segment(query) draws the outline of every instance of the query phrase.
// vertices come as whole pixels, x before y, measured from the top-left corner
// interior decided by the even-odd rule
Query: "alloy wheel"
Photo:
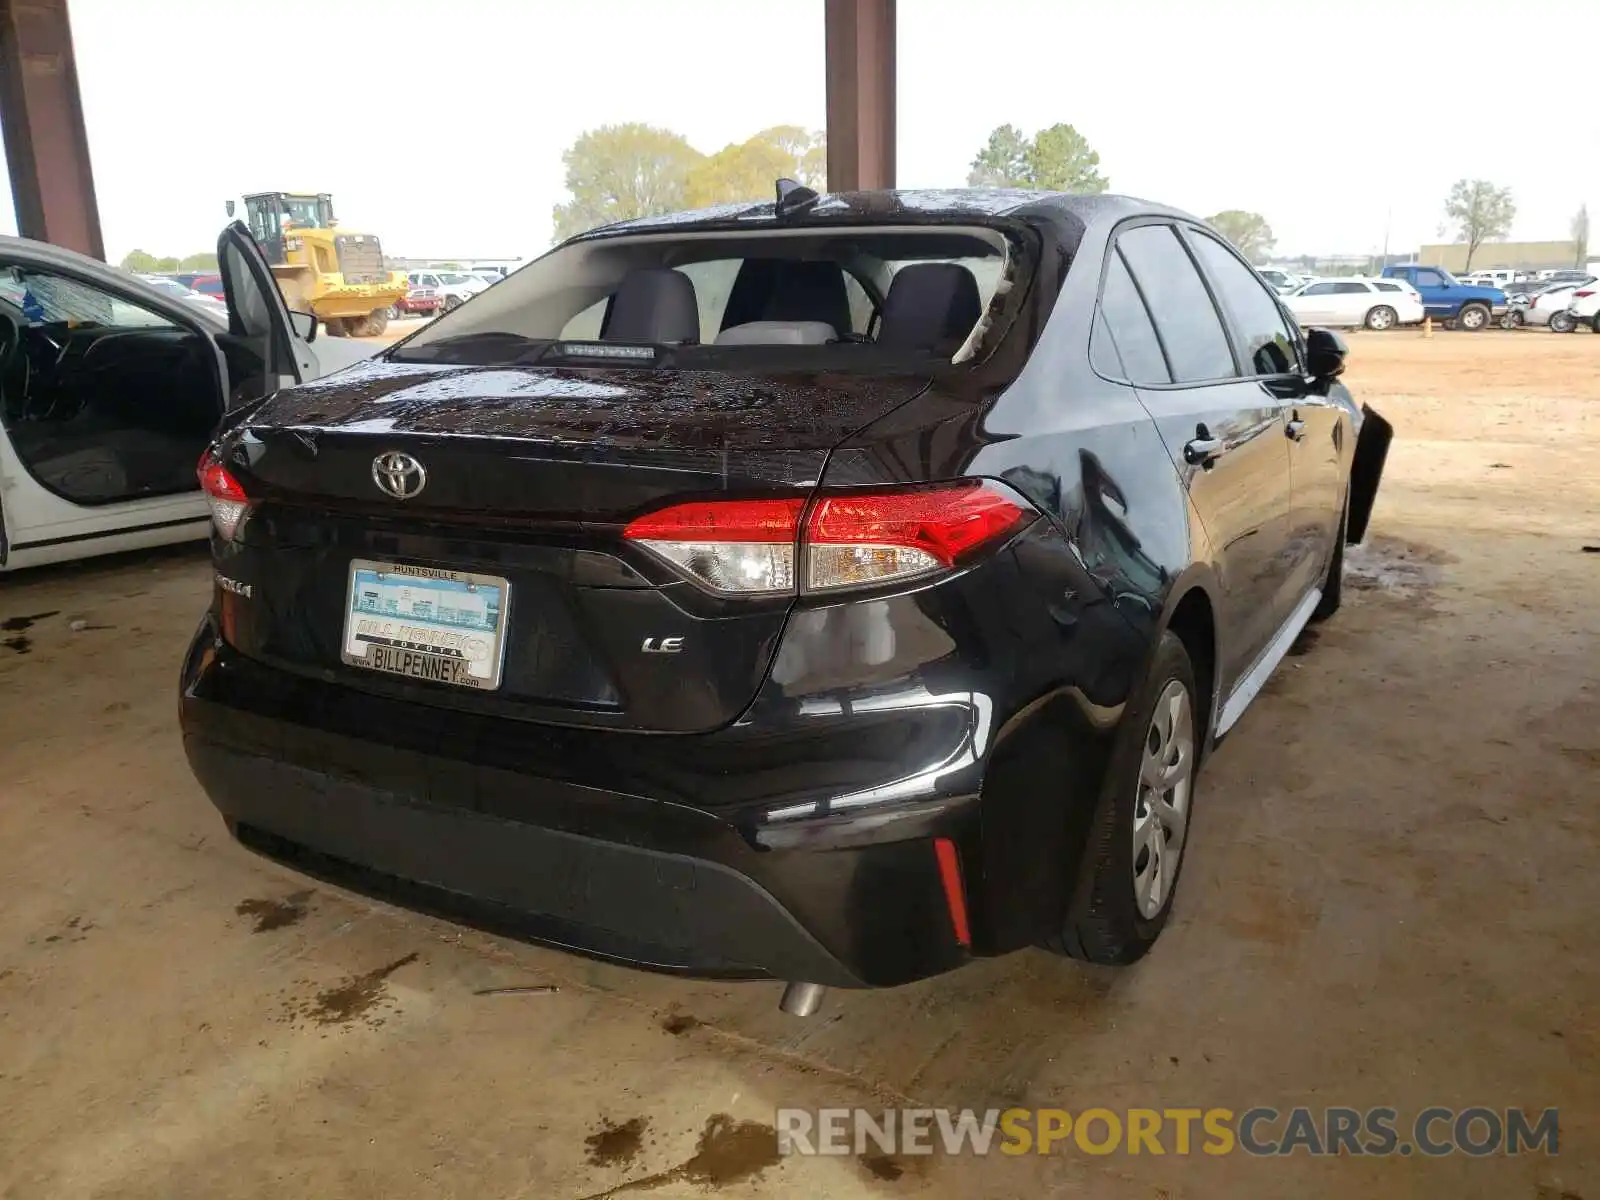
[[[1459,322],[1464,329],[1474,331],[1481,329],[1486,324],[1486,318],[1481,308],[1471,307],[1463,311],[1458,318]]]
[[[1175,678],[1167,683],[1158,698],[1145,739],[1134,811],[1132,866],[1135,896],[1141,916],[1148,920],[1158,915],[1170,895],[1183,852],[1195,764],[1195,741],[1193,707],[1188,688]]]
[[[1395,312],[1386,306],[1376,306],[1368,315],[1366,323],[1369,329],[1376,331],[1386,330],[1392,326],[1395,320]]]

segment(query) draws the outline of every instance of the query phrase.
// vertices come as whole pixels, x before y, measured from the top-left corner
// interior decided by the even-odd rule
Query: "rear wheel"
[[[1490,311],[1486,306],[1476,303],[1470,303],[1463,306],[1456,317],[1456,323],[1458,328],[1471,332],[1476,332],[1485,328],[1488,324],[1491,316]]]
[[[401,319],[401,311],[395,306],[391,305],[386,311],[386,315],[389,320],[397,320]]]
[[[453,310],[463,302],[460,297],[453,295],[445,295],[443,302],[443,311],[448,312]]]
[[[1600,334],[1600,312],[1597,312],[1595,316],[1591,319],[1591,330],[1597,334]]]
[[[1080,876],[1059,935],[1049,940],[1050,948],[1087,961],[1115,965],[1134,963],[1151,948],[1167,921],[1183,860],[1202,736],[1195,673],[1183,642],[1170,631],[1163,633],[1151,668],[1117,735],[1080,871]]]
[[[1512,309],[1503,314],[1498,323],[1503,330],[1513,330],[1525,322],[1523,314],[1520,310]]]
[[[346,318],[329,318],[323,322],[323,327],[328,334],[334,337],[346,337],[349,332]]]
[[[1549,323],[1551,331],[1558,333],[1568,333],[1574,330],[1576,323],[1575,318],[1569,313],[1563,310],[1552,313]]]
[[[1378,305],[1369,310],[1366,316],[1365,325],[1369,330],[1378,331],[1390,329],[1397,323],[1397,315],[1394,309],[1384,305]]]

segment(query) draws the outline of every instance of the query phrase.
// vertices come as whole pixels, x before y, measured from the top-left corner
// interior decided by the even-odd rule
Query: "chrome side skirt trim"
[[[1216,724],[1215,735],[1219,737],[1235,724],[1259,693],[1306,625],[1322,596],[1321,588],[1313,588],[1302,600],[1245,676],[1241,678],[1223,705]]]

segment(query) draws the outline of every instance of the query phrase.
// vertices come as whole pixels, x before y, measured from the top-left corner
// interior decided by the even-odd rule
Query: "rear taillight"
[[[215,529],[224,540],[231,540],[248,512],[249,500],[242,486],[214,456],[209,448],[201,457],[197,470],[199,482],[209,504]]]
[[[623,535],[653,551],[712,590],[730,593],[755,594],[793,591],[796,535],[805,500],[791,499],[688,502],[639,517],[628,524]]]
[[[1581,290],[1575,291],[1574,296],[1576,298],[1586,298],[1595,294],[1594,289],[1585,289]]]
[[[703,501],[680,504],[637,518],[626,527],[624,537],[655,552],[704,586],[722,593],[769,594],[794,591],[798,583],[808,591],[824,591],[914,579],[963,565],[981,549],[1011,534],[1035,514],[1000,487],[979,480],[930,487],[825,495],[806,513],[803,499]],[[797,548],[803,552],[803,571],[797,571]]]

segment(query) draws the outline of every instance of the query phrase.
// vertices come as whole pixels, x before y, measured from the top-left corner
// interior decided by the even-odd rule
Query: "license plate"
[[[341,655],[344,663],[377,672],[480,690],[494,690],[500,686],[504,651],[504,619],[509,597],[509,582],[501,577],[355,559],[351,565]]]

